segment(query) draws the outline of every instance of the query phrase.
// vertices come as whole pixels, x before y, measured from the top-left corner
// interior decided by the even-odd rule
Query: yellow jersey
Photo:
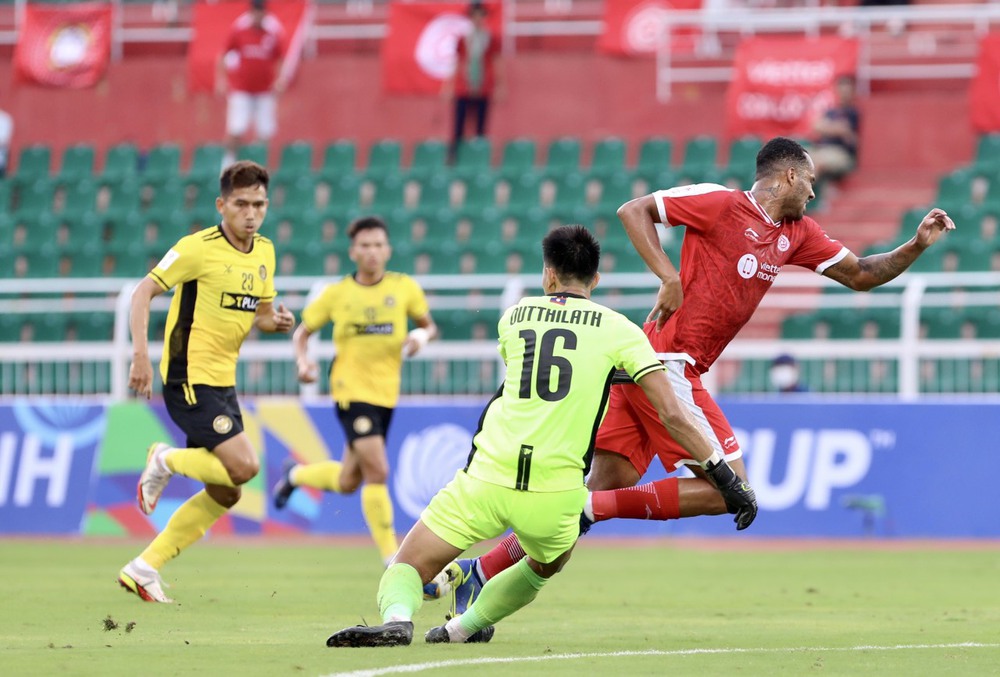
[[[240,347],[252,327],[258,303],[272,301],[276,295],[274,287],[275,254],[272,241],[258,234],[254,235],[252,249],[245,254],[229,243],[220,224],[182,238],[166,254],[148,276],[166,291],[177,286],[168,312],[160,372],[164,383],[184,383],[224,387],[235,386],[237,360]]]
[[[410,276],[395,272],[387,272],[377,284],[367,286],[358,283],[352,275],[327,286],[317,298],[302,310],[302,322],[310,332],[320,331],[327,323],[333,322],[333,342],[337,352],[329,375],[332,399],[343,405],[353,401],[391,408],[398,402],[401,378],[402,348],[408,329],[407,318],[417,319],[428,314],[429,310],[423,290]]]

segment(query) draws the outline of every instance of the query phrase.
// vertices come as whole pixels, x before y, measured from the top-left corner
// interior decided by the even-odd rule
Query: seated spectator
[[[774,358],[771,365],[769,377],[771,384],[779,393],[794,393],[807,392],[808,388],[800,382],[800,372],[798,363],[792,355],[782,354]]]
[[[809,152],[815,164],[818,183],[830,180],[841,180],[856,168],[859,136],[859,113],[855,103],[856,89],[855,78],[851,75],[840,75],[836,82],[836,102],[819,117],[814,126],[816,140]]]

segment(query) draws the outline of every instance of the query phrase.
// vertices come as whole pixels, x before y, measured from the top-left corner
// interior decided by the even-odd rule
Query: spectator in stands
[[[454,119],[453,134],[449,152],[449,162],[453,163],[456,157],[457,149],[463,138],[468,114],[475,114],[476,137],[485,136],[489,107],[492,98],[502,100],[505,95],[505,81],[501,56],[501,48],[499,36],[492,32],[486,24],[488,9],[482,2],[474,1],[469,7],[469,14],[472,24],[472,30],[457,41],[456,52],[456,67],[452,76],[445,81],[442,90],[443,99],[453,102]]]
[[[859,136],[859,112],[855,104],[856,90],[856,82],[854,76],[845,74],[838,77],[836,83],[836,102],[819,117],[814,126],[816,140],[810,152],[814,163],[818,183],[830,180],[841,180],[856,168]]]
[[[798,362],[791,354],[781,354],[774,358],[771,364],[769,375],[769,380],[774,389],[781,393],[792,393],[807,392],[808,388],[800,380],[801,376]]]
[[[0,180],[6,176],[10,154],[10,145],[13,132],[13,120],[11,115],[4,110],[0,110]]]
[[[268,143],[277,129],[277,97],[287,86],[286,76],[282,69],[283,59],[286,47],[283,28],[277,18],[266,12],[266,0],[250,0],[250,10],[238,17],[231,27],[224,50],[217,63],[216,90],[219,95],[227,94],[226,139],[226,152],[223,162],[223,169],[234,162],[240,139],[246,135],[252,122],[257,140]]]

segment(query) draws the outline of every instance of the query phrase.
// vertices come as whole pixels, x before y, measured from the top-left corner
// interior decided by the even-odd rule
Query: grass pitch
[[[582,543],[569,566],[544,589],[534,604],[503,622],[489,645],[424,645],[422,633],[442,620],[447,601],[427,602],[415,620],[416,634],[412,647],[388,649],[326,649],[325,637],[344,626],[379,621],[374,599],[381,568],[373,546],[329,541],[210,541],[196,545],[163,571],[176,605],[147,604],[120,589],[115,581],[119,567],[141,550],[142,544],[117,542],[0,540],[0,671],[5,675],[327,675],[356,671],[371,675],[422,671],[445,675],[699,675],[1000,675],[1000,548],[996,544],[966,547],[953,544],[761,543],[752,539],[642,544],[591,538]]]

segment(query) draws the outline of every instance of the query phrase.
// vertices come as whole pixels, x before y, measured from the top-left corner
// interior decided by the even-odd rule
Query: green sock
[[[462,629],[471,634],[490,625],[495,624],[533,601],[548,579],[538,575],[529,566],[525,557],[518,564],[503,571],[492,578],[484,585],[480,594],[473,603],[459,618]]]
[[[377,599],[383,622],[404,620],[408,622],[423,603],[423,588],[420,575],[412,566],[405,564],[392,564],[384,573],[380,582]]]

